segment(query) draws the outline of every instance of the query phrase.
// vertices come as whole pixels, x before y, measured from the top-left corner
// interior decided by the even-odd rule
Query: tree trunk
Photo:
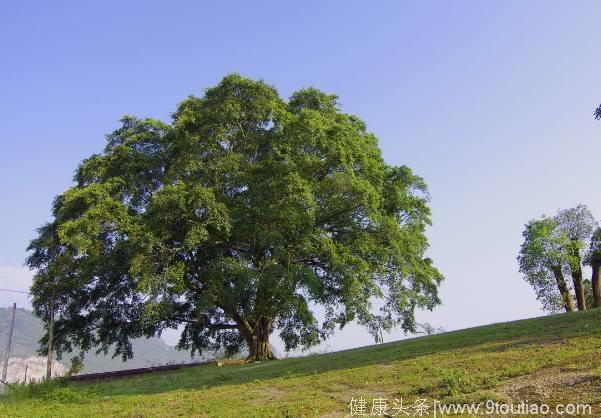
[[[575,309],[573,300],[566,283],[562,272],[561,267],[557,266],[553,268],[554,277],[555,276],[558,288],[563,300],[566,312],[573,312]]]
[[[252,334],[247,334],[246,338],[249,350],[249,354],[246,359],[247,362],[266,360],[274,360],[276,359],[271,350],[269,342],[269,335],[271,326],[271,322],[261,318],[254,327]]]
[[[594,303],[594,307],[598,308],[601,307],[601,260],[594,260],[592,263],[592,288]]]
[[[583,277],[580,259],[580,255],[578,249],[574,243],[572,246],[572,255],[574,259],[570,266],[576,297],[577,302],[578,310],[585,310],[586,306],[584,288]]]
[[[54,336],[54,303],[53,299],[50,303],[49,317],[48,328],[48,343],[47,360],[46,379],[51,379],[52,369],[52,364]]]
[[[584,288],[581,270],[579,274],[573,275],[574,289],[575,291],[578,310],[585,310],[586,306]]]

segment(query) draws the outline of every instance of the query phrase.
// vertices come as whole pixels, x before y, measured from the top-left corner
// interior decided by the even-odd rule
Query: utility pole
[[[9,330],[9,332],[4,361],[2,372],[2,376],[1,381],[6,382],[7,371],[10,354],[14,324],[16,312],[16,302],[13,305],[13,312],[11,324]],[[0,386],[0,393],[3,393],[5,388],[5,383]]]
[[[53,344],[54,332],[54,297],[50,303],[49,317],[48,326],[48,345],[47,362],[46,379],[51,379],[52,367]]]

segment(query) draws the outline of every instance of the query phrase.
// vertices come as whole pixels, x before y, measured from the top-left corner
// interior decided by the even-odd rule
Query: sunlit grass
[[[418,397],[447,402],[478,402],[490,399],[501,401],[516,401],[522,391],[528,391],[529,402],[567,403],[580,401],[598,405],[601,401],[601,310],[559,315],[493,325],[328,354],[256,364],[232,365],[221,367],[211,365],[95,383],[61,384],[18,387],[0,403],[0,416],[254,416],[343,416],[348,413],[348,403],[352,397],[402,399],[412,402]]]

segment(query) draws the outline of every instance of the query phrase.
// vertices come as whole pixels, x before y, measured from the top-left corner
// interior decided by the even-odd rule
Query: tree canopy
[[[341,112],[337,98],[311,87],[297,91],[286,102],[270,85],[231,74],[200,97],[190,96],[179,104],[170,123],[125,116],[121,127],[108,135],[105,151],[85,159],[75,172],[75,185],[56,198],[53,205],[53,221],[41,227],[29,247],[28,265],[36,271],[32,290],[35,313],[47,317],[49,301],[56,301],[55,343],[58,354],[66,350],[115,347],[115,355],[131,357],[131,338],[160,334],[163,330],[184,325],[179,346],[201,352],[221,347],[233,354],[248,345],[250,359],[272,358],[268,338],[277,329],[287,349],[312,346],[352,320],[366,326],[375,337],[397,325],[407,332],[415,330],[415,308],[431,309],[440,303],[436,289],[443,277],[425,255],[428,244],[424,231],[431,222],[426,183],[407,167],[385,164],[376,138],[358,117]],[[322,322],[314,312],[319,305],[325,313]]]

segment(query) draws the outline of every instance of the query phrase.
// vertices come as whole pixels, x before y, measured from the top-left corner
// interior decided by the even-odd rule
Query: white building
[[[7,379],[7,383],[27,382],[38,381],[42,380],[46,374],[46,358],[33,356],[27,358],[11,357],[8,362]],[[52,368],[52,377],[63,376],[66,372],[65,367],[60,363],[56,361],[53,361]]]

